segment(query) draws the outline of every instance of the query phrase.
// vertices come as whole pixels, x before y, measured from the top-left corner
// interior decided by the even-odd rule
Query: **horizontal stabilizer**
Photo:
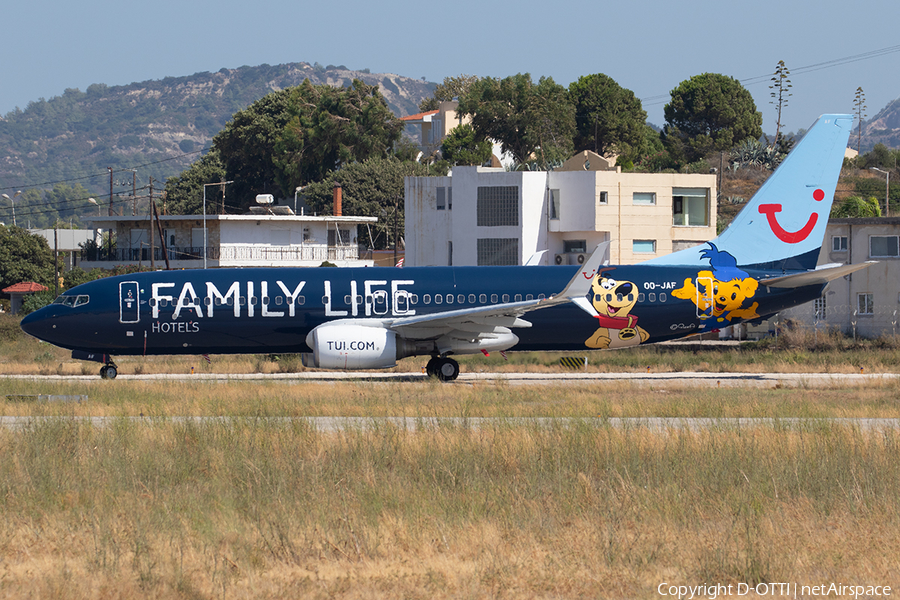
[[[822,268],[807,272],[779,277],[760,280],[760,283],[768,287],[781,288],[796,288],[811,285],[821,285],[852,273],[869,267],[878,261],[868,261],[863,263]]]

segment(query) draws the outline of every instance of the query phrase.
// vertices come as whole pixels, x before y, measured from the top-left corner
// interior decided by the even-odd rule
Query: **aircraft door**
[[[139,290],[138,283],[133,281],[126,281],[119,284],[120,316],[120,323],[136,323],[140,321],[139,306]]]
[[[373,308],[374,315],[383,315],[387,313],[388,309],[388,296],[386,290],[376,290],[372,292]]]
[[[696,287],[697,299],[696,303],[697,311],[697,316],[702,319],[710,318],[713,316],[714,298],[714,279],[710,277],[696,277]]]

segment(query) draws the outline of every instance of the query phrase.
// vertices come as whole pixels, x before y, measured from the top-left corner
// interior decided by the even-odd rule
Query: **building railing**
[[[371,258],[369,251],[356,246],[331,246],[306,244],[302,246],[207,246],[207,260],[256,262],[263,263],[344,261]],[[81,261],[113,262],[117,263],[150,262],[151,248],[89,248],[81,251]],[[185,261],[190,260],[203,261],[203,247],[171,247],[167,249],[169,261]],[[153,248],[154,260],[158,262],[164,261],[162,248]]]

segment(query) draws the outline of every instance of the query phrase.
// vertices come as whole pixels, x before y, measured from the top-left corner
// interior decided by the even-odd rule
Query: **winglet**
[[[545,253],[547,253],[547,249],[533,253],[527,260],[524,264],[524,266],[535,266],[539,265],[542,258]]]
[[[608,253],[610,242],[606,241],[598,244],[593,252],[587,260],[559,294],[556,294],[553,298],[568,301],[573,301],[578,298],[584,298],[592,286],[593,279],[600,271],[600,267],[603,265]]]

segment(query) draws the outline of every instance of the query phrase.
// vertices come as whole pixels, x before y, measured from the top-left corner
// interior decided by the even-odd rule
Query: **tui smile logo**
[[[765,214],[772,232],[782,241],[786,243],[793,244],[806,240],[816,225],[818,218],[818,213],[814,212],[811,214],[806,224],[799,230],[792,232],[785,230],[777,221],[776,213],[782,212],[782,204],[761,204],[758,209],[760,214]],[[813,193],[814,200],[821,203],[825,196],[823,189],[816,189]]]

